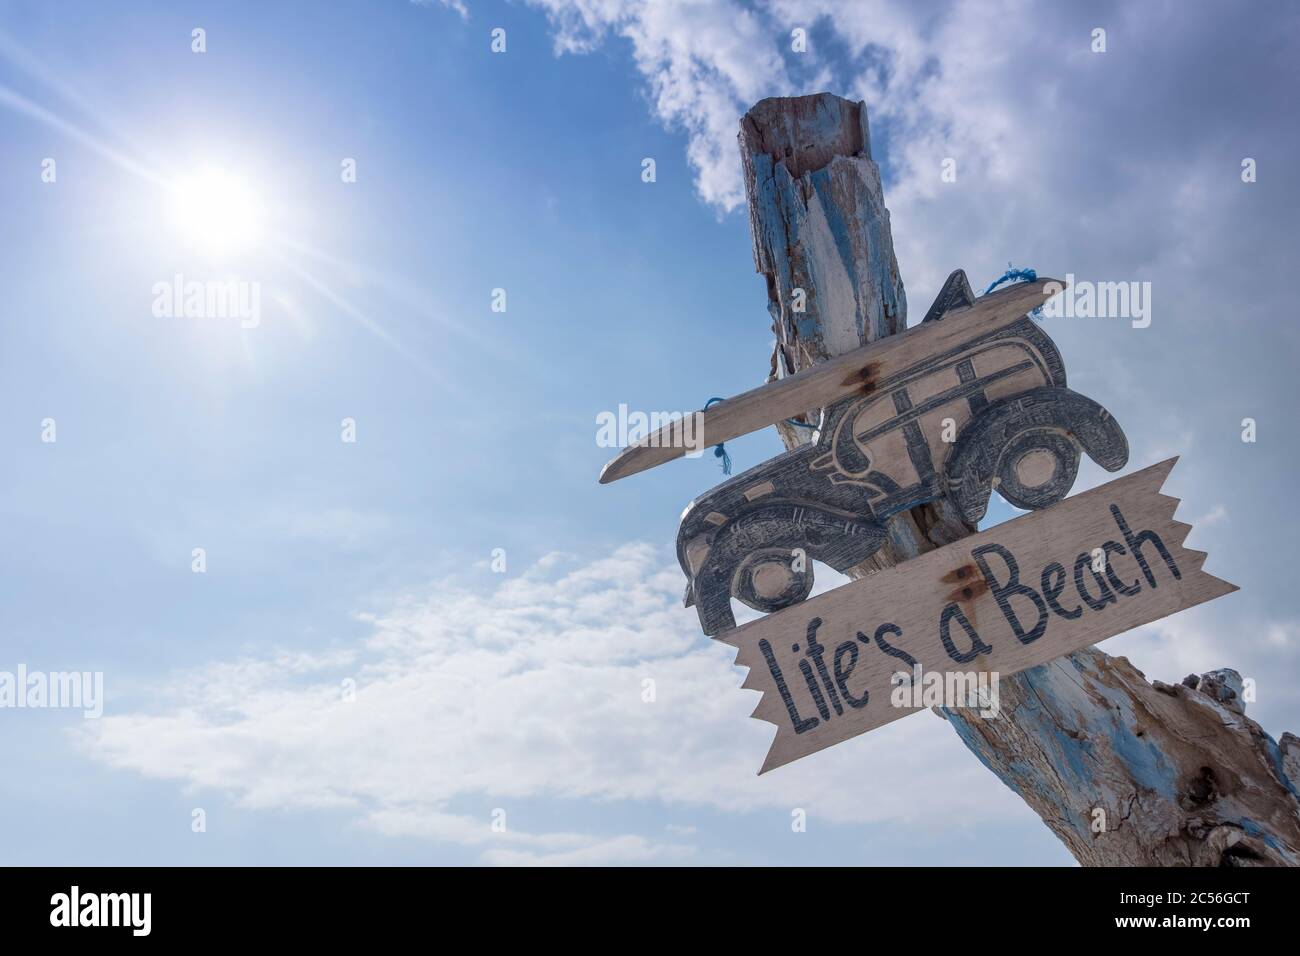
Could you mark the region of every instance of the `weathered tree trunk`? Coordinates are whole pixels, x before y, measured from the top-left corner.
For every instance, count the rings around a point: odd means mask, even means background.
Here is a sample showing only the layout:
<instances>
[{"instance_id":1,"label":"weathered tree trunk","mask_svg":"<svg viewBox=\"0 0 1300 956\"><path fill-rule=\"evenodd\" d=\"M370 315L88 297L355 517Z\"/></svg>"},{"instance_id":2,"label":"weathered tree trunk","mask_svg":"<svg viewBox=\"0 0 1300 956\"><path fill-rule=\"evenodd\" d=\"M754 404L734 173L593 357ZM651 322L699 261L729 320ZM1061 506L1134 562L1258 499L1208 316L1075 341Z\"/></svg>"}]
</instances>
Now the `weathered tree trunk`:
<instances>
[{"instance_id":1,"label":"weathered tree trunk","mask_svg":"<svg viewBox=\"0 0 1300 956\"><path fill-rule=\"evenodd\" d=\"M1227 669L1171 685L1149 681L1127 661L1091 648L1001 680L1001 718L983 720L973 710L942 711L969 749L1033 808L1083 865L1221 865L1300 864L1300 740L1288 733L1279 745L1244 714L1239 675ZM740 135L756 267L766 277L775 342L770 378L783 377L906 327L906 301L894 254L878 169L871 157L866 105L823 94L762 100L742 119ZM858 577L933 549L974 531L945 501L913 509L889 521L889 544L849 575ZM788 449L809 439L808 431L783 424L777 426ZM815 423L819 410L810 408L804 417Z\"/></svg>"}]
</instances>

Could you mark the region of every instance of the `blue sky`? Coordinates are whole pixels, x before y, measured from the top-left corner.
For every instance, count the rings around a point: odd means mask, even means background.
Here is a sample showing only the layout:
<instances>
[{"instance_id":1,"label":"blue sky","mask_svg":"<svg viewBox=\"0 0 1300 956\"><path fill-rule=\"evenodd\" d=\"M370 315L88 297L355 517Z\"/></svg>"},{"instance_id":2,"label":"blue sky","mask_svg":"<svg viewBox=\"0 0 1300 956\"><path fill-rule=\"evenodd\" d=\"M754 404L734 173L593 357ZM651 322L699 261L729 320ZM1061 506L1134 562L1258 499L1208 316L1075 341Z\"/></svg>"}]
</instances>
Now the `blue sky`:
<instances>
[{"instance_id":1,"label":"blue sky","mask_svg":"<svg viewBox=\"0 0 1300 956\"><path fill-rule=\"evenodd\" d=\"M1135 468L1182 452L1174 489L1213 572L1243 586L1242 593L1107 643L1159 680L1229 665L1260 682L1252 714L1274 736L1300 725L1300 637L1283 543L1298 532L1287 508L1296 461L1293 297L1296 13L1282 3L1243 19L1227 4L1164 5L731 3L382 3L0 4L0 185L5 295L0 424L10 454L0 480L8 547L0 550L0 669L103 671L107 701L100 721L59 710L0 711L0 809L24 823L0 852L7 863L791 862L1068 864L1066 850L933 716L921 714L757 780L770 729L746 718L754 704L725 652L700 636L670 550L682 506L721 478L711 457L601 488L595 415L616 408L687 410L762 381L771 345L763 284L754 271L734 141L739 115L761 96L828 90L866 100L913 321L955 266L982 286L1013 261L1048 274L1153 283L1153 322L1047 320L1076 388L1106 404L1127 428ZM173 221L169 184L214 165L245 181L265 221L261 241L211 254ZM153 316L153 286L176 274L259 283L261 323ZM730 446L741 469L780 451L773 433ZM789 52L790 28L810 29L809 53ZM938 162L957 156L958 183L940 184ZM1259 182L1241 183L1241 158L1258 160ZM809 811L808 833L790 832L794 807ZM1095 26L1107 28L1107 53L1088 49ZM1259 441L1240 441L1245 416L1258 419ZM653 706L639 700L645 676L661 689ZM494 27L506 29L506 53L489 51ZM207 573L190 571L194 547L206 549ZM345 679L357 681L357 703L338 700ZM342 419L356 420L357 442L340 441ZM495 808L507 810L505 835L488 827ZM641 182L643 158L656 159L657 182ZM56 159L57 181L41 182L42 159ZM206 810L207 832L191 832L192 809ZM193 28L206 29L206 53L191 52ZM494 548L506 549L505 575L488 565ZM492 289L506 289L507 311L491 311ZM41 442L43 419L56 420L57 442ZM356 183L340 179L343 159L356 159Z\"/></svg>"}]
</instances>

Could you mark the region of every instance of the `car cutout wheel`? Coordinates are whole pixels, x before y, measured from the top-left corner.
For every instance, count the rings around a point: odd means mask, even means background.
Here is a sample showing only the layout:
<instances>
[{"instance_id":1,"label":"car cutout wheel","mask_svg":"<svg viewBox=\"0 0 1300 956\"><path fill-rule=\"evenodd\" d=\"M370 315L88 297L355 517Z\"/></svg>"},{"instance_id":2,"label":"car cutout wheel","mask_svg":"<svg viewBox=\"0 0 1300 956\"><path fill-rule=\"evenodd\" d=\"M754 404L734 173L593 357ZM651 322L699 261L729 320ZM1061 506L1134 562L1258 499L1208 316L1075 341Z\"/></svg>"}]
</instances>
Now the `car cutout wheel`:
<instances>
[{"instance_id":1,"label":"car cutout wheel","mask_svg":"<svg viewBox=\"0 0 1300 956\"><path fill-rule=\"evenodd\" d=\"M767 613L796 604L808 598L813 584L813 571L810 558L804 553L782 548L767 548L750 554L738 565L732 580L732 594L749 608Z\"/></svg>"},{"instance_id":2,"label":"car cutout wheel","mask_svg":"<svg viewBox=\"0 0 1300 956\"><path fill-rule=\"evenodd\" d=\"M1079 446L1068 434L1058 429L1037 428L1023 432L1008 443L999 461L997 491L1012 505L1023 510L1040 510L1063 499L1072 487L1077 474L1081 453Z\"/></svg>"}]
</instances>

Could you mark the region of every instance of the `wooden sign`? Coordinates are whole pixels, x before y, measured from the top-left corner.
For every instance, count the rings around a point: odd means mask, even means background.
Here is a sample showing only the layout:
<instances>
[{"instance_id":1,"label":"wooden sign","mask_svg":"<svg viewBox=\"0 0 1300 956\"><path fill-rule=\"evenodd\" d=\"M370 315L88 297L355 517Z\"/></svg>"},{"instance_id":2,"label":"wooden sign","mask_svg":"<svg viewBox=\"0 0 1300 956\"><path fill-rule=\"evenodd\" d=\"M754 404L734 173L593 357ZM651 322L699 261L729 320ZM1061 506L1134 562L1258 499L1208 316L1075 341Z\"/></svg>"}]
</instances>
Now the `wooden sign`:
<instances>
[{"instance_id":1,"label":"wooden sign","mask_svg":"<svg viewBox=\"0 0 1300 956\"><path fill-rule=\"evenodd\" d=\"M815 439L727 481L690 503L679 524L677 552L688 581L685 603L696 607L703 631L711 636L735 626L731 598L760 611L775 611L806 599L813 585L812 558L841 571L862 563L884 544L890 516L945 496L972 525L982 517L994 488L1013 505L1026 511L1048 507L1068 495L1084 452L1105 469L1116 472L1128 462L1128 445L1121 427L1100 404L1067 388L1064 364L1054 343L1025 311L1052 291L1051 279L1012 288L1012 295L994 294L975 300L962 270L952 273L922 326L715 407L746 409L733 415L749 424L769 423L776 409L804 408L810 397L838 399L824 409ZM802 378L808 385L790 405L782 388ZM622 455L605 469L627 466ZM704 441L715 441L706 422Z\"/></svg>"},{"instance_id":2,"label":"wooden sign","mask_svg":"<svg viewBox=\"0 0 1300 956\"><path fill-rule=\"evenodd\" d=\"M760 774L930 706L923 689L941 673L943 688L980 686L1238 589L1201 570L1206 554L1182 547L1191 526L1173 519L1178 500L1159 493L1176 460L1172 459L956 542L715 637L738 649L736 663L750 669L743 686L763 694L752 716L776 724L777 732Z\"/></svg>"}]
</instances>

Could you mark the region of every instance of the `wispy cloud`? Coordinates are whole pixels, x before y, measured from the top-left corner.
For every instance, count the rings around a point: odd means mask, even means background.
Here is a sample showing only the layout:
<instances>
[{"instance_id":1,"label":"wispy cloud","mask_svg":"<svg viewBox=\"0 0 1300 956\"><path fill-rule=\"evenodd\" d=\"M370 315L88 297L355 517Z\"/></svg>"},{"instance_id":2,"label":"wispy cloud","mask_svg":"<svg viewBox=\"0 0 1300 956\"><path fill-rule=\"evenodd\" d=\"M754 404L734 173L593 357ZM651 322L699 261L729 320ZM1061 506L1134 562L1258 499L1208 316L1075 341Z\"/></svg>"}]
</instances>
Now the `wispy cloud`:
<instances>
[{"instance_id":1,"label":"wispy cloud","mask_svg":"<svg viewBox=\"0 0 1300 956\"><path fill-rule=\"evenodd\" d=\"M411 0L417 6L431 6L438 4L459 14L462 19L469 20L469 11L463 0Z\"/></svg>"},{"instance_id":2,"label":"wispy cloud","mask_svg":"<svg viewBox=\"0 0 1300 956\"><path fill-rule=\"evenodd\" d=\"M696 172L697 189L704 200L728 211L744 202L736 140L738 118L751 104L765 96L795 92L780 52L779 37L766 15L729 0L705 4L681 0L527 0L532 5L545 11L554 27L556 53L586 53L612 36L629 42L636 66L645 79L652 110L670 127L687 133L687 158Z\"/></svg>"},{"instance_id":3,"label":"wispy cloud","mask_svg":"<svg viewBox=\"0 0 1300 956\"><path fill-rule=\"evenodd\" d=\"M384 615L365 618L373 630L363 642L325 652L282 652L212 664L165 680L146 709L110 712L80 737L86 752L111 766L226 794L246 808L344 808L377 833L471 846L487 862L682 862L693 858L691 829L682 827L645 834L523 832L511 822L511 808L534 799L673 805L736 812L803 807L812 818L848 824L954 819L968 825L1021 812L1010 794L968 754L939 718L922 714L763 778L754 775L773 728L749 718L756 696L742 688L731 650L700 636L693 612L680 607L681 573L660 550L637 543L585 564L558 558L479 591L447 584L401 600ZM506 812L505 832L492 829L491 808ZM344 701L343 681L355 681L355 702ZM483 816L465 815L466 802L484 807Z\"/></svg>"}]
</instances>

